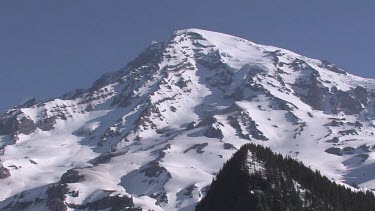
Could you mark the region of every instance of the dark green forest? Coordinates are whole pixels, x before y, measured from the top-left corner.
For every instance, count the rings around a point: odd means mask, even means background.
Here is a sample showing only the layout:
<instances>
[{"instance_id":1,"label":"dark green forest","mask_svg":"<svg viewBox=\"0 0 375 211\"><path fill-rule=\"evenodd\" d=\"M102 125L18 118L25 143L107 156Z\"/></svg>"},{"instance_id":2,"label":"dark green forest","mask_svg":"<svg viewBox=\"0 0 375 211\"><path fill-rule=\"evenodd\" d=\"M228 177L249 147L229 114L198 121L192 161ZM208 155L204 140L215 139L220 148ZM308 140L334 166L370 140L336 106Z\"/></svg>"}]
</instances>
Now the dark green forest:
<instances>
[{"instance_id":1,"label":"dark green forest","mask_svg":"<svg viewBox=\"0 0 375 211\"><path fill-rule=\"evenodd\" d=\"M314 171L292 158L273 153L269 148L265 148L259 145L249 143L240 148L225 164L211 184L206 196L197 204L196 211L302 211L329 211L371 211L375 210L375 198L372 192L355 192L350 189L332 182L326 177L321 175L319 171ZM263 167L255 170L250 173L249 167L259 165L260 162ZM251 159L247 158L251 155Z\"/></svg>"}]
</instances>

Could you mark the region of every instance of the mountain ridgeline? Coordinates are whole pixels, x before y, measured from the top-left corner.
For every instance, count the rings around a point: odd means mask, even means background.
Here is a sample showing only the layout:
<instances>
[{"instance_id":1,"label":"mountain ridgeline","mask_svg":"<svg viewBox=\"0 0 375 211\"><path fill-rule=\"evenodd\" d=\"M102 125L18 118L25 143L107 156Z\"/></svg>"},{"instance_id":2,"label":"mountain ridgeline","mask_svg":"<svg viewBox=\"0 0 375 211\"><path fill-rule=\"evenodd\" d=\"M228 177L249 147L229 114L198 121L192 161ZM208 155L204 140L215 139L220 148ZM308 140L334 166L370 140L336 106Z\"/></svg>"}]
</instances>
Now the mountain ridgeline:
<instances>
[{"instance_id":1,"label":"mountain ridgeline","mask_svg":"<svg viewBox=\"0 0 375 211\"><path fill-rule=\"evenodd\" d=\"M31 100L0 115L0 210L92 210L115 209L169 211L192 211L207 193L209 185L223 164L244 144L251 143L267 146L273 151L298 160L338 182L370 190L375 189L375 80L355 76L326 61L306 57L282 48L257 44L245 39L221 33L197 29L178 30L164 41L154 42L132 61L118 71L106 73L86 89L78 89L60 97L44 101ZM247 164L249 171L262 172L245 177L254 177L259 182L252 191L263 201L245 200L260 206L277 206L276 199L289 191L294 197L285 197L294 203L281 201L279 206L293 205L301 207L338 206L329 197L340 194L324 195L320 189L312 189L304 179L309 171L301 171L302 179L292 170L288 171L280 167L276 168L265 158L256 165ZM263 182L268 180L276 182L271 187ZM292 190L292 179L300 192ZM363 197L358 197L358 202L352 202L350 206L360 203ZM345 194L338 202L347 203ZM247 188L246 184L251 180L244 179L245 183L240 188ZM244 173L234 169L234 176ZM304 168L296 164L296 170ZM266 172L275 170L266 177ZM315 184L325 183L323 179Z\"/></svg>"},{"instance_id":2,"label":"mountain ridgeline","mask_svg":"<svg viewBox=\"0 0 375 211\"><path fill-rule=\"evenodd\" d=\"M314 171L307 167L301 162L289 157L285 157L280 154L276 154L269 149L262 146L249 143L241 147L225 164L211 184L206 196L197 204L196 211L287 211L366 211L375 210L375 199L374 195L371 191L361 192L357 192L349 188L337 184L326 177L321 175L319 171Z\"/></svg>"}]
</instances>

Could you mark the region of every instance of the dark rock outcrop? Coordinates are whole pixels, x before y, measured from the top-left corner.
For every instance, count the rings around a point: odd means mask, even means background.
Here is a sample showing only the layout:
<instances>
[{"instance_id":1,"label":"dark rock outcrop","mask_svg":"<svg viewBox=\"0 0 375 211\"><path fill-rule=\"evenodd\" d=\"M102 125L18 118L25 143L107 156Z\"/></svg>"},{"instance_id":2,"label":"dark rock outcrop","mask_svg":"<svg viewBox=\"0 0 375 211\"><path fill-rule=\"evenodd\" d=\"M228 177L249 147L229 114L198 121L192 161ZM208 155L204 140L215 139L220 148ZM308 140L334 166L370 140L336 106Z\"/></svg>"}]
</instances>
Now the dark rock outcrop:
<instances>
[{"instance_id":1,"label":"dark rock outcrop","mask_svg":"<svg viewBox=\"0 0 375 211\"><path fill-rule=\"evenodd\" d=\"M218 121L217 120L216 118L212 116L209 116L205 118L195 126L198 127L196 128L201 127L214 124L214 123Z\"/></svg>"},{"instance_id":2,"label":"dark rock outcrop","mask_svg":"<svg viewBox=\"0 0 375 211\"><path fill-rule=\"evenodd\" d=\"M340 137L335 137L330 140L326 141L328 143L338 143L340 141L339 138Z\"/></svg>"},{"instance_id":3,"label":"dark rock outcrop","mask_svg":"<svg viewBox=\"0 0 375 211\"><path fill-rule=\"evenodd\" d=\"M215 138L222 139L224 137L222 132L221 129L212 125L211 126L210 125L206 131L205 130L204 136L208 137L209 138Z\"/></svg>"},{"instance_id":4,"label":"dark rock outcrop","mask_svg":"<svg viewBox=\"0 0 375 211\"><path fill-rule=\"evenodd\" d=\"M36 103L37 105L37 102L35 98L33 98L27 101L18 107L24 108L27 108L35 105Z\"/></svg>"},{"instance_id":5,"label":"dark rock outcrop","mask_svg":"<svg viewBox=\"0 0 375 211\"><path fill-rule=\"evenodd\" d=\"M69 170L65 173L63 174L61 178L60 183L76 183L80 182L84 180L84 176L79 174L79 172L78 171L74 169L71 169Z\"/></svg>"},{"instance_id":6,"label":"dark rock outcrop","mask_svg":"<svg viewBox=\"0 0 375 211\"><path fill-rule=\"evenodd\" d=\"M9 170L3 166L0 166L0 179L4 179L10 177L11 175Z\"/></svg>"},{"instance_id":7,"label":"dark rock outcrop","mask_svg":"<svg viewBox=\"0 0 375 211\"><path fill-rule=\"evenodd\" d=\"M355 148L351 147L346 147L344 148L343 148L342 152L345 154L354 154Z\"/></svg>"},{"instance_id":8,"label":"dark rock outcrop","mask_svg":"<svg viewBox=\"0 0 375 211\"><path fill-rule=\"evenodd\" d=\"M187 130L191 130L195 128L196 124L196 122L192 121L194 122L190 122L186 127Z\"/></svg>"},{"instance_id":9,"label":"dark rock outcrop","mask_svg":"<svg viewBox=\"0 0 375 211\"><path fill-rule=\"evenodd\" d=\"M184 151L184 153L186 153L190 151L191 150L195 149L195 151L199 154L200 154L204 153L203 149L209 144L207 143L204 143L200 144L196 144L189 148Z\"/></svg>"},{"instance_id":10,"label":"dark rock outcrop","mask_svg":"<svg viewBox=\"0 0 375 211\"><path fill-rule=\"evenodd\" d=\"M264 133L257 128L257 124L256 123L250 116L247 112L240 112L236 114L229 117L228 118L230 124L237 132L241 138L245 138L246 139L251 140L251 137L256 138L254 139L265 141L269 140L264 134ZM242 129L240 124L244 125L245 130Z\"/></svg>"},{"instance_id":11,"label":"dark rock outcrop","mask_svg":"<svg viewBox=\"0 0 375 211\"><path fill-rule=\"evenodd\" d=\"M341 111L345 113L346 114L352 115L353 114L359 114L364 108L359 100L358 100L353 97L348 93L340 90L339 90L336 92L337 96L337 100L336 104L334 108L334 112L337 113Z\"/></svg>"},{"instance_id":12,"label":"dark rock outcrop","mask_svg":"<svg viewBox=\"0 0 375 211\"><path fill-rule=\"evenodd\" d=\"M3 116L4 117L0 117L0 135L9 135L15 133L17 130L17 125L18 125L16 120L12 120L8 118Z\"/></svg>"},{"instance_id":13,"label":"dark rock outcrop","mask_svg":"<svg viewBox=\"0 0 375 211\"><path fill-rule=\"evenodd\" d=\"M142 209L140 208L136 208L133 202L133 199L126 196L116 195L114 196L107 196L94 202L87 203L83 205L73 206L75 205L68 205L71 207L78 209L99 210L104 210L108 209L111 211L142 211Z\"/></svg>"},{"instance_id":14,"label":"dark rock outcrop","mask_svg":"<svg viewBox=\"0 0 375 211\"><path fill-rule=\"evenodd\" d=\"M295 84L292 87L296 93L301 99L304 102L309 105L316 110L324 110L326 104L329 98L330 94L329 89L323 85L320 79L320 75L318 71L314 69L304 61L298 61L297 65L293 63L292 66L295 71L305 71L304 75L297 79Z\"/></svg>"},{"instance_id":15,"label":"dark rock outcrop","mask_svg":"<svg viewBox=\"0 0 375 211\"><path fill-rule=\"evenodd\" d=\"M37 127L34 122L34 121L26 117L18 117L18 114L22 114L18 112L15 114L5 114L2 116L0 116L0 135L8 135L13 134L17 132L28 135L29 134L35 131Z\"/></svg>"},{"instance_id":16,"label":"dark rock outcrop","mask_svg":"<svg viewBox=\"0 0 375 211\"><path fill-rule=\"evenodd\" d=\"M328 91L326 88L321 87L317 85L312 85L314 86L311 86L309 91L308 100L310 104L314 109L319 110L323 110L325 105L326 97L326 95Z\"/></svg>"},{"instance_id":17,"label":"dark rock outcrop","mask_svg":"<svg viewBox=\"0 0 375 211\"><path fill-rule=\"evenodd\" d=\"M325 152L339 156L342 156L343 155L340 148L332 147L327 149L326 148Z\"/></svg>"},{"instance_id":18,"label":"dark rock outcrop","mask_svg":"<svg viewBox=\"0 0 375 211\"><path fill-rule=\"evenodd\" d=\"M306 102L313 108L317 110L324 110L324 108L328 98L329 92L328 88L324 87L320 81L319 80L320 76L318 72L313 71L313 72L310 77L310 80L308 84L302 85L302 87L308 90L308 93L305 99Z\"/></svg>"},{"instance_id":19,"label":"dark rock outcrop","mask_svg":"<svg viewBox=\"0 0 375 211\"><path fill-rule=\"evenodd\" d=\"M17 128L20 133L28 135L29 134L30 134L36 130L37 126L35 125L34 121L25 117L21 119L18 123L18 124Z\"/></svg>"},{"instance_id":20,"label":"dark rock outcrop","mask_svg":"<svg viewBox=\"0 0 375 211\"><path fill-rule=\"evenodd\" d=\"M353 96L363 104L367 105L369 101L369 98L370 94L368 90L369 89L365 89L367 88L361 86L357 86L353 91Z\"/></svg>"},{"instance_id":21,"label":"dark rock outcrop","mask_svg":"<svg viewBox=\"0 0 375 211\"><path fill-rule=\"evenodd\" d=\"M232 144L228 143L224 143L224 149L229 150L233 149L236 150L236 149Z\"/></svg>"},{"instance_id":22,"label":"dark rock outcrop","mask_svg":"<svg viewBox=\"0 0 375 211\"><path fill-rule=\"evenodd\" d=\"M327 125L327 126L331 126L336 127L345 125L344 124L344 122L337 120L332 120L332 122L328 124Z\"/></svg>"},{"instance_id":23,"label":"dark rock outcrop","mask_svg":"<svg viewBox=\"0 0 375 211\"><path fill-rule=\"evenodd\" d=\"M36 123L37 127L44 131L49 131L55 128L56 121L56 117L54 116L50 117L48 117L41 120Z\"/></svg>"},{"instance_id":24,"label":"dark rock outcrop","mask_svg":"<svg viewBox=\"0 0 375 211\"><path fill-rule=\"evenodd\" d=\"M55 211L65 211L67 210L67 206L64 201L66 197L65 194L67 194L69 190L66 184L55 184L57 185L53 185L48 188L47 193L48 196L46 204L49 209Z\"/></svg>"},{"instance_id":25,"label":"dark rock outcrop","mask_svg":"<svg viewBox=\"0 0 375 211\"><path fill-rule=\"evenodd\" d=\"M321 67L322 67L336 73L342 74L346 74L344 75L348 74L344 71L340 69L335 65L325 60L321 60L322 64L321 62Z\"/></svg>"},{"instance_id":26,"label":"dark rock outcrop","mask_svg":"<svg viewBox=\"0 0 375 211\"><path fill-rule=\"evenodd\" d=\"M115 97L111 105L114 106L114 105L118 105L120 107L125 107L129 106L132 102L132 101L135 96L133 92L129 92L131 93L123 94L121 92L121 94Z\"/></svg>"},{"instance_id":27,"label":"dark rock outcrop","mask_svg":"<svg viewBox=\"0 0 375 211\"><path fill-rule=\"evenodd\" d=\"M343 135L341 136L350 135L358 135L357 131L354 129L349 129L347 130L339 131L339 134Z\"/></svg>"},{"instance_id":28,"label":"dark rock outcrop","mask_svg":"<svg viewBox=\"0 0 375 211\"><path fill-rule=\"evenodd\" d=\"M141 173L143 173L148 177L157 177L162 174L167 174L169 178L170 177L171 177L169 172L163 167L159 165L159 162L153 162L146 168L142 170L141 169Z\"/></svg>"}]
</instances>

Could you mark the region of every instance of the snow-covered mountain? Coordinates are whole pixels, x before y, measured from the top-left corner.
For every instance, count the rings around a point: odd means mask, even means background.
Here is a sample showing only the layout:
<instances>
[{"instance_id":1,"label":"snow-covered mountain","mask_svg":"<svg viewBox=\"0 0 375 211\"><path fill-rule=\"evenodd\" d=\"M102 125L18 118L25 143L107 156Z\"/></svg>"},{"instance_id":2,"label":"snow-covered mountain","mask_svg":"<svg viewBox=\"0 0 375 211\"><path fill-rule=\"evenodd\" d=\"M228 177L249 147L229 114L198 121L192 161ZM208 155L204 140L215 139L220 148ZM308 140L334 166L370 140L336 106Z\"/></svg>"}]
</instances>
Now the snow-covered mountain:
<instances>
[{"instance_id":1,"label":"snow-covered mountain","mask_svg":"<svg viewBox=\"0 0 375 211\"><path fill-rule=\"evenodd\" d=\"M240 38L224 34L196 29L179 30L166 41L153 43L134 60L121 70L103 75L88 89L76 90L61 97L44 102L32 100L5 113L0 116L0 209L31 210L75 210L112 208L135 210L140 207L145 210L194 210L195 205L205 194L210 183L225 161L245 143L251 142L268 146L274 151L294 157L338 182L370 189L375 188L375 115L375 80L358 77L345 72L329 62L308 58L280 48L256 44Z\"/></svg>"}]
</instances>

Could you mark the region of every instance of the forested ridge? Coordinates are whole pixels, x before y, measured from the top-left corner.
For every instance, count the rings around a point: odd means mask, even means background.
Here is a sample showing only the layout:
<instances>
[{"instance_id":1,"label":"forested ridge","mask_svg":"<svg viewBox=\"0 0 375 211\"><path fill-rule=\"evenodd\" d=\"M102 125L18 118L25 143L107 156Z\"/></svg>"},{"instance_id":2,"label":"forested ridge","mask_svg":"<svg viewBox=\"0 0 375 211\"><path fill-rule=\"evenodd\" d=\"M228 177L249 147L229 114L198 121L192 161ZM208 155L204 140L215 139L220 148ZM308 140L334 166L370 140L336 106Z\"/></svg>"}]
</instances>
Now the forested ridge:
<instances>
[{"instance_id":1,"label":"forested ridge","mask_svg":"<svg viewBox=\"0 0 375 211\"><path fill-rule=\"evenodd\" d=\"M225 164L211 184L206 196L197 204L196 211L250 211L282 211L286 210L293 211L313 210L322 211L328 210L341 211L368 211L375 210L375 198L372 192L356 192L350 189L332 182L326 177L321 175L319 171L314 171L307 167L302 163L288 157L273 153L270 149L250 143L240 148Z\"/></svg>"}]
</instances>

